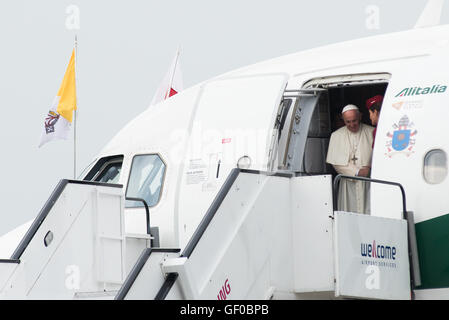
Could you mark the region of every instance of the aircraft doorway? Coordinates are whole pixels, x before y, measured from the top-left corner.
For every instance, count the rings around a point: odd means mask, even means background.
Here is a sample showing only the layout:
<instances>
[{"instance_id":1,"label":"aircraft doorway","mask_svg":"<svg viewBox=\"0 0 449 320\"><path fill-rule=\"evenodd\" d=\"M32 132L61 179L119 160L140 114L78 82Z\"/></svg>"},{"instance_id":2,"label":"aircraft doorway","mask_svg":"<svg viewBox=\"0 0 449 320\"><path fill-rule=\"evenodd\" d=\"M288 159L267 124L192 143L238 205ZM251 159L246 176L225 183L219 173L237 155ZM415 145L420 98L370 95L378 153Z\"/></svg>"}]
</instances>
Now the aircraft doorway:
<instances>
[{"instance_id":1,"label":"aircraft doorway","mask_svg":"<svg viewBox=\"0 0 449 320\"><path fill-rule=\"evenodd\" d=\"M333 167L325 162L326 160L330 137L333 132L345 125L341 116L342 109L349 104L357 105L362 116L361 122L371 126L369 111L366 107L366 100L377 95L384 96L390 76L389 74L374 74L372 75L355 75L313 79L304 84L300 90L286 90L278 119L287 122L279 126L278 147L278 170L286 170L308 175L337 174Z\"/></svg>"},{"instance_id":2,"label":"aircraft doorway","mask_svg":"<svg viewBox=\"0 0 449 320\"><path fill-rule=\"evenodd\" d=\"M362 114L362 118L361 122L366 124L371 125L368 109L366 107L366 100L378 95L384 96L388 83L379 83L375 84L364 84L351 86L335 87L329 87L328 90L331 121L332 131L333 132L345 124L344 123L341 118L341 111L343 107L349 104L353 104L357 106Z\"/></svg>"}]
</instances>

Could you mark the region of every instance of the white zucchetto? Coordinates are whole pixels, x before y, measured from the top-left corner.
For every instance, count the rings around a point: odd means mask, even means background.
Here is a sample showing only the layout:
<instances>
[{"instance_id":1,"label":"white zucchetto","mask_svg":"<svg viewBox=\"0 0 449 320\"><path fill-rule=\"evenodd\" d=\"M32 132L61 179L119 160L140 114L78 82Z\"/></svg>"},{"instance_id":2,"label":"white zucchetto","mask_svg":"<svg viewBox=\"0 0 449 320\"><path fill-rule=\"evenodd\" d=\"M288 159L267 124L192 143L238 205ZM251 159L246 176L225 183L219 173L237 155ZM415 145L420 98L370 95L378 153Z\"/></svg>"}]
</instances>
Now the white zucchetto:
<instances>
[{"instance_id":1,"label":"white zucchetto","mask_svg":"<svg viewBox=\"0 0 449 320\"><path fill-rule=\"evenodd\" d=\"M359 108L356 106L352 104L347 104L349 105L346 105L343 109L341 113L343 114L345 112L351 110L355 110L359 111Z\"/></svg>"}]
</instances>

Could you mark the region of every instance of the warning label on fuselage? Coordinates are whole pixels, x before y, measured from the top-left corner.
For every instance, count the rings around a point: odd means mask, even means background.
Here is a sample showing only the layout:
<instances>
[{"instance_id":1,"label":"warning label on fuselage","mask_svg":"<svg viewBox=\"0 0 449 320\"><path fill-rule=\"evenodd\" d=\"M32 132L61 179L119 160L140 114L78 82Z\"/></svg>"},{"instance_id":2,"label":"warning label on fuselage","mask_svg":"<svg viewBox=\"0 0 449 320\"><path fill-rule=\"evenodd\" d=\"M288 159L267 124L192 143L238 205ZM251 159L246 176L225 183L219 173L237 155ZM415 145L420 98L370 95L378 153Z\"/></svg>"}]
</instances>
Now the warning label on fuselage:
<instances>
[{"instance_id":1,"label":"warning label on fuselage","mask_svg":"<svg viewBox=\"0 0 449 320\"><path fill-rule=\"evenodd\" d=\"M202 159L191 159L189 162L189 166L187 171L186 174L187 175L186 180L186 184L189 185L195 184L202 183L207 180L208 175L207 174L207 167L205 163Z\"/></svg>"}]
</instances>

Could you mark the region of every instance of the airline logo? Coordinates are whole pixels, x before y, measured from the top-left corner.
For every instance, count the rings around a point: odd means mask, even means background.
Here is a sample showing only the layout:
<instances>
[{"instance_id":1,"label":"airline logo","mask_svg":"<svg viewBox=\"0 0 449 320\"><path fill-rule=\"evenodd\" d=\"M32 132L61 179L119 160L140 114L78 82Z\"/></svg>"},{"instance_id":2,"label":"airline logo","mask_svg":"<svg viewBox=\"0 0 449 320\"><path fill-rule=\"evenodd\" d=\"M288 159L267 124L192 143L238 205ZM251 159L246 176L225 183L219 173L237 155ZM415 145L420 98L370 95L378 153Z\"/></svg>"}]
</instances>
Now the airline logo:
<instances>
[{"instance_id":1,"label":"airline logo","mask_svg":"<svg viewBox=\"0 0 449 320\"><path fill-rule=\"evenodd\" d=\"M423 87L425 88L419 87L408 87L401 90L395 97L400 97L411 96L422 95L439 93L443 93L447 90L447 86L441 85L434 85L431 87Z\"/></svg>"}]
</instances>

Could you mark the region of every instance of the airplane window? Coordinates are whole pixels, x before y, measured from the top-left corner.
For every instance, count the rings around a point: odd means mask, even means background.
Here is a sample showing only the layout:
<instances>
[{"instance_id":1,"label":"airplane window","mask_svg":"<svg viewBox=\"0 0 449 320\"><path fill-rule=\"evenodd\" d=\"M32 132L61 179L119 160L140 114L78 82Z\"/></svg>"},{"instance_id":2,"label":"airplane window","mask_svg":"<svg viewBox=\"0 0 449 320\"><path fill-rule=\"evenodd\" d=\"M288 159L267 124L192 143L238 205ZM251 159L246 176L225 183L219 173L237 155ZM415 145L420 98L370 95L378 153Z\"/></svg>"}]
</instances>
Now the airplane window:
<instances>
[{"instance_id":1,"label":"airplane window","mask_svg":"<svg viewBox=\"0 0 449 320\"><path fill-rule=\"evenodd\" d=\"M147 155L139 155L135 156L132 163L130 175L127 188L126 195L128 197L142 198L146 201L149 207L155 206L158 202L160 197L163 181L165 174L165 165L159 155L153 154L149 154ZM144 205L140 202L126 200L126 207L141 207Z\"/></svg>"},{"instance_id":2,"label":"airplane window","mask_svg":"<svg viewBox=\"0 0 449 320\"><path fill-rule=\"evenodd\" d=\"M117 163L111 163L107 164L103 170L99 173L94 180L94 181L98 182L107 183L118 183L118 181L120 177L120 173L122 165L121 161Z\"/></svg>"},{"instance_id":3,"label":"airplane window","mask_svg":"<svg viewBox=\"0 0 449 320\"><path fill-rule=\"evenodd\" d=\"M123 160L123 155L117 155L115 156L110 156L102 158L87 167L83 172L89 172L84 176L84 174L79 175L86 181L92 181L106 183L119 183L120 174L122 166Z\"/></svg>"},{"instance_id":4,"label":"airplane window","mask_svg":"<svg viewBox=\"0 0 449 320\"><path fill-rule=\"evenodd\" d=\"M425 181L430 184L437 184L442 182L446 178L447 174L447 158L446 153L442 150L436 149L438 150L432 150L427 153L424 158L424 168L423 173Z\"/></svg>"}]
</instances>

